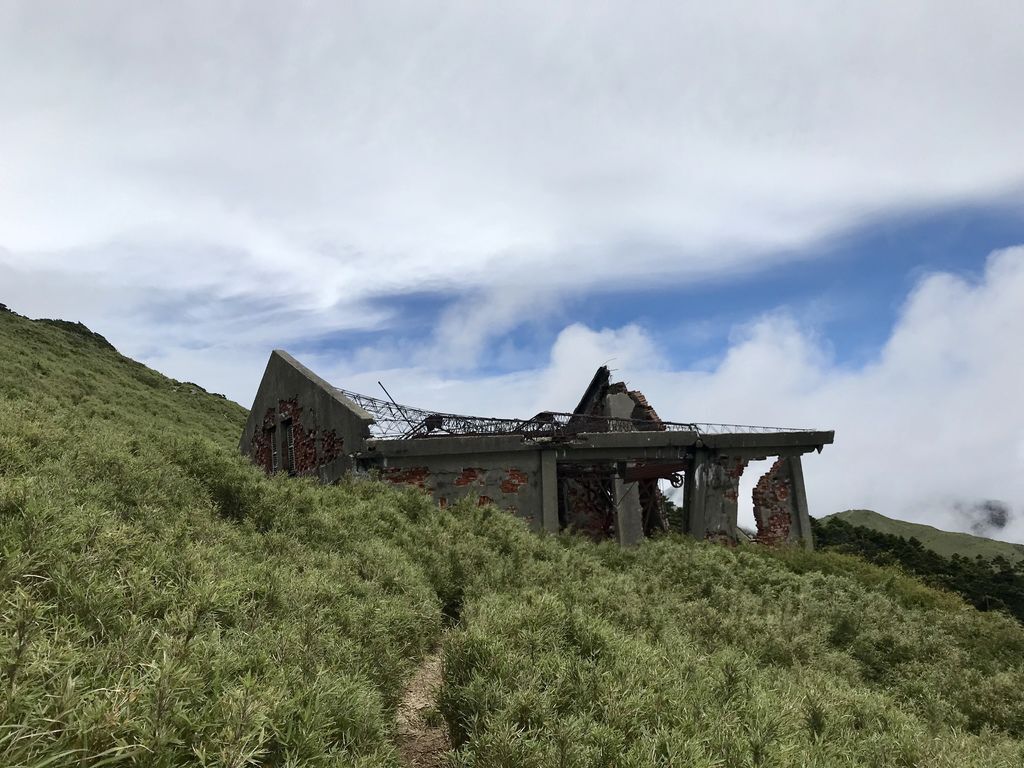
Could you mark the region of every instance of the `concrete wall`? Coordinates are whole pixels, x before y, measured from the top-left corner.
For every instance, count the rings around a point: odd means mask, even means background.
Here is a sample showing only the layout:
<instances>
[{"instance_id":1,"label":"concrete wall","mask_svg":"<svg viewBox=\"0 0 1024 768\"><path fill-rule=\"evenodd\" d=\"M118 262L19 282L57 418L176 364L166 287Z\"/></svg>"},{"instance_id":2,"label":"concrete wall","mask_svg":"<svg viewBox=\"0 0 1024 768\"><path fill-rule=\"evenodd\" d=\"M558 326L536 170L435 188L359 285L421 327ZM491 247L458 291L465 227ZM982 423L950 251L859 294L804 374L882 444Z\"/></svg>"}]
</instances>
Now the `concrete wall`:
<instances>
[{"instance_id":1,"label":"concrete wall","mask_svg":"<svg viewBox=\"0 0 1024 768\"><path fill-rule=\"evenodd\" d=\"M684 509L685 532L696 538L732 543L737 542L738 485L748 460L744 457L728 456L704 449L697 450L686 474ZM786 455L779 458L758 482L753 491L753 509L758 531L755 541L771 546L799 544L809 548L813 545L800 455Z\"/></svg>"},{"instance_id":2,"label":"concrete wall","mask_svg":"<svg viewBox=\"0 0 1024 768\"><path fill-rule=\"evenodd\" d=\"M280 470L294 474L316 476L324 482L334 482L353 466L348 455L361 449L370 432L371 416L339 393L328 383L283 351L275 350L271 355L239 444L240 452L249 456L259 465L269 470L276 443ZM287 467L286 423L290 423L294 448L293 467Z\"/></svg>"},{"instance_id":3,"label":"concrete wall","mask_svg":"<svg viewBox=\"0 0 1024 768\"><path fill-rule=\"evenodd\" d=\"M382 479L395 484L412 485L429 493L439 505L446 506L466 497L481 505L489 503L526 520L535 531L544 527L543 514L543 489L542 457L540 451L517 451L506 453L495 453L394 457L389 457L379 469Z\"/></svg>"},{"instance_id":4,"label":"concrete wall","mask_svg":"<svg viewBox=\"0 0 1024 768\"><path fill-rule=\"evenodd\" d=\"M696 538L733 543L737 542L738 488L740 479L747 463L743 458L724 456L711 451L698 449L687 471L684 496L684 519L687 533Z\"/></svg>"}]
</instances>

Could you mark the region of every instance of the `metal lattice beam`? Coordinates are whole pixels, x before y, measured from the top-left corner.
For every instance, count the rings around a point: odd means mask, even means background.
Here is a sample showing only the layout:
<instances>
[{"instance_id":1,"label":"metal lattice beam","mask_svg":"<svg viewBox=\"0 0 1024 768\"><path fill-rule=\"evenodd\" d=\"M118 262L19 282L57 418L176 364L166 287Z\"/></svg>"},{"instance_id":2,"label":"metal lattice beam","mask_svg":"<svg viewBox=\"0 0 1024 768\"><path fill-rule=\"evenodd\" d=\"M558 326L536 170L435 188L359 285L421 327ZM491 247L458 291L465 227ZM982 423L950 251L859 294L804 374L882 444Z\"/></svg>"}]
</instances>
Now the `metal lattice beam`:
<instances>
[{"instance_id":1,"label":"metal lattice beam","mask_svg":"<svg viewBox=\"0 0 1024 768\"><path fill-rule=\"evenodd\" d=\"M373 437L383 439L408 439L438 436L522 435L531 438L569 439L575 434L588 433L652 431L690 431L702 434L810 432L814 430L728 424L688 423L607 417L555 412L543 412L529 419L517 419L470 416L425 410L337 388L338 392L358 405L375 419L370 428Z\"/></svg>"}]
</instances>

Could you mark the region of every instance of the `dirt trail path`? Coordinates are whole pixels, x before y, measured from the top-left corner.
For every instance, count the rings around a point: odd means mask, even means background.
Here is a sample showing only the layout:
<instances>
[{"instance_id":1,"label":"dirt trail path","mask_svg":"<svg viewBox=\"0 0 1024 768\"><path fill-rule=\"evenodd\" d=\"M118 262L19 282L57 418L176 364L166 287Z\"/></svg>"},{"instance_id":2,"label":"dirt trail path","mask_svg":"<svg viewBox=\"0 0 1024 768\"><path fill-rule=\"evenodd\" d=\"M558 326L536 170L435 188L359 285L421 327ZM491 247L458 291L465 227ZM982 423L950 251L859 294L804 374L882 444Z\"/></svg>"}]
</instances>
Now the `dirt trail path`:
<instances>
[{"instance_id":1,"label":"dirt trail path","mask_svg":"<svg viewBox=\"0 0 1024 768\"><path fill-rule=\"evenodd\" d=\"M426 722L425 715L426 711L436 706L436 698L441 685L442 673L442 651L438 650L426 657L405 689L397 714L397 743L402 764L408 768L441 768L445 763L444 759L451 746L445 724L431 725Z\"/></svg>"}]
</instances>

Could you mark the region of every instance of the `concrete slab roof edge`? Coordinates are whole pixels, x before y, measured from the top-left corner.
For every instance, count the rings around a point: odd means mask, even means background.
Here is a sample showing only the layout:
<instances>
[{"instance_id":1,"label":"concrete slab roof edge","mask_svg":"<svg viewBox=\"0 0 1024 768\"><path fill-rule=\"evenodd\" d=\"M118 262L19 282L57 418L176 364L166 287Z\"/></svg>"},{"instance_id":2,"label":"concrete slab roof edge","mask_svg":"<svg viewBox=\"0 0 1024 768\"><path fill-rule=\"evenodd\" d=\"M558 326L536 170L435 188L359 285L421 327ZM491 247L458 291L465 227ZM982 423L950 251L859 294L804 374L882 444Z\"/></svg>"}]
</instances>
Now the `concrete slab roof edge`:
<instances>
[{"instance_id":1,"label":"concrete slab roof edge","mask_svg":"<svg viewBox=\"0 0 1024 768\"><path fill-rule=\"evenodd\" d=\"M310 380L325 391L328 396L332 398L368 423L373 423L373 417L361 407L350 399L341 394L335 387L301 363L286 351L281 349L273 349L271 357L276 356L284 362L294 368L302 375Z\"/></svg>"},{"instance_id":2,"label":"concrete slab roof edge","mask_svg":"<svg viewBox=\"0 0 1024 768\"><path fill-rule=\"evenodd\" d=\"M696 432L649 432L580 433L572 440L529 439L519 435L493 435L430 437L415 439L368 439L362 457L403 457L548 450L556 450L567 453L597 449L677 448L682 449L708 448L721 450L738 449L759 451L767 455L799 449L810 452L833 442L834 432L735 433L723 435L701 435Z\"/></svg>"},{"instance_id":3,"label":"concrete slab roof edge","mask_svg":"<svg viewBox=\"0 0 1024 768\"><path fill-rule=\"evenodd\" d=\"M834 431L816 431L812 432L741 433L741 432L706 435L701 436L704 446L717 449L740 448L787 447L808 447L818 449L823 446L834 442Z\"/></svg>"}]
</instances>

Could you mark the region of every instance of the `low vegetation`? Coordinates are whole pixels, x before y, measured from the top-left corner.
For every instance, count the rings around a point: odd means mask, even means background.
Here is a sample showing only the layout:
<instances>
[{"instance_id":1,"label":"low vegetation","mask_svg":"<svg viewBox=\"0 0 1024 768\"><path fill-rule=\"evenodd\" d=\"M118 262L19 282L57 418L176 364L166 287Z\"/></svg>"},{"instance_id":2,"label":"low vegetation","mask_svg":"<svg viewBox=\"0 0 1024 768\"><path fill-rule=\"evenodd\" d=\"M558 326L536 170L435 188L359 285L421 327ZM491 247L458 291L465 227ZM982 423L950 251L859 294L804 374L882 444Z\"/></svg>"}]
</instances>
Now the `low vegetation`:
<instances>
[{"instance_id":1,"label":"low vegetation","mask_svg":"<svg viewBox=\"0 0 1024 768\"><path fill-rule=\"evenodd\" d=\"M852 524L838 515L814 522L815 539L819 547L860 556L873 563L898 566L929 584L958 593L981 611L1005 611L1024 623L1024 559L1007 560L1001 553L989 559L979 554L972 558L955 553L947 557L926 546L915 537L907 538Z\"/></svg>"},{"instance_id":2,"label":"low vegetation","mask_svg":"<svg viewBox=\"0 0 1024 768\"><path fill-rule=\"evenodd\" d=\"M724 549L669 536L629 551L567 538L533 536L515 519L487 507L438 508L422 495L367 480L323 488L306 481L266 477L235 454L245 412L231 403L128 361L80 328L34 322L0 311L0 680L0 765L40 767L46 765L395 766L394 715L403 685L423 657L441 642L444 680L438 707L453 736L453 766L1020 766L1024 761L1024 628L1000 612L983 613L894 569L837 553Z\"/></svg>"}]
</instances>

